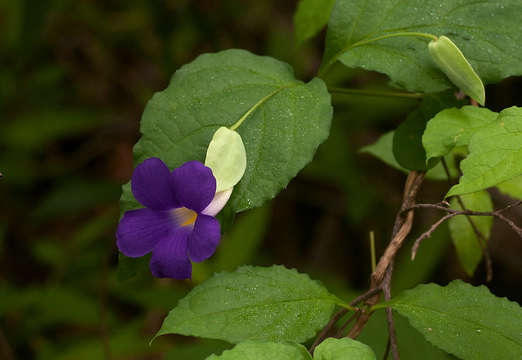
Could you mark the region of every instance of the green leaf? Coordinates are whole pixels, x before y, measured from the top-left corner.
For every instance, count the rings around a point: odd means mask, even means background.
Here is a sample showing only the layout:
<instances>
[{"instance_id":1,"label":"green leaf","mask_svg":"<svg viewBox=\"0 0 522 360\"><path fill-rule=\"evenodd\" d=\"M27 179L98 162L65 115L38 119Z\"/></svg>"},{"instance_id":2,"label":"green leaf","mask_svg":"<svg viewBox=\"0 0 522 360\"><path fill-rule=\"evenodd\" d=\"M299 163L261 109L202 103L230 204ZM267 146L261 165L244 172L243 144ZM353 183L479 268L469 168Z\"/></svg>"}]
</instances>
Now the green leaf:
<instances>
[{"instance_id":1,"label":"green leaf","mask_svg":"<svg viewBox=\"0 0 522 360\"><path fill-rule=\"evenodd\" d=\"M387 303L377 305L375 309L390 306L396 311L408 318L412 326L422 333L430 342L444 350L462 359L478 360L485 359L517 359L522 353L522 334L519 327L522 322L522 310L518 304L507 299L495 297L485 286L474 287L457 279L444 287L434 284L420 285L413 289L405 291Z\"/></svg>"},{"instance_id":2,"label":"green leaf","mask_svg":"<svg viewBox=\"0 0 522 360\"><path fill-rule=\"evenodd\" d=\"M314 352L314 360L375 360L376 358L374 353L370 347L358 341L348 338L337 339L335 338L328 338L318 345Z\"/></svg>"},{"instance_id":3,"label":"green leaf","mask_svg":"<svg viewBox=\"0 0 522 360\"><path fill-rule=\"evenodd\" d=\"M296 41L298 45L313 37L327 24L333 7L335 3L335 0L301 0L298 5L294 18Z\"/></svg>"},{"instance_id":4,"label":"green leaf","mask_svg":"<svg viewBox=\"0 0 522 360\"><path fill-rule=\"evenodd\" d=\"M399 164L409 170L419 170L424 171L433 167L437 162L437 160L426 161L426 154L422 142L422 136L425 130L427 122L441 110L459 103L451 92L445 92L438 94L429 94L424 97L418 109L409 114L405 121L399 125L395 132L393 140L393 152L396 159Z\"/></svg>"},{"instance_id":5,"label":"green leaf","mask_svg":"<svg viewBox=\"0 0 522 360\"><path fill-rule=\"evenodd\" d=\"M466 216L461 215L454 217L449 220L449 227L452 240L457 252L461 265L468 275L472 276L477 266L482 258L482 250L480 243L481 239L478 238ZM466 208L470 210L479 211L493 211L493 206L489 194L485 191L481 191L469 194L462 195L461 198ZM489 239L493 218L488 216L472 216L470 217L478 229L484 236L486 240ZM458 210L463 210L455 197L451 202L451 208Z\"/></svg>"},{"instance_id":6,"label":"green leaf","mask_svg":"<svg viewBox=\"0 0 522 360\"><path fill-rule=\"evenodd\" d=\"M274 360L311 360L311 357L307 351L302 345L271 342L263 342L245 341L235 346L233 349L224 351L220 356L214 355L207 357L207 360Z\"/></svg>"},{"instance_id":7,"label":"green leaf","mask_svg":"<svg viewBox=\"0 0 522 360\"><path fill-rule=\"evenodd\" d=\"M374 41L378 37L405 32L417 32L449 36L462 51L480 77L487 83L497 82L509 76L522 74L522 64L519 45L522 41L522 33L519 28L522 3L517 0L487 1L465 0L443 0L435 2L412 0L338 0L333 10L328 26L325 51L321 71L323 73L338 60L348 67L358 67L387 74L395 85L402 87L411 91L436 92L451 88L452 84L433 62L428 51L428 38L409 36L395 37Z\"/></svg>"},{"instance_id":8,"label":"green leaf","mask_svg":"<svg viewBox=\"0 0 522 360\"><path fill-rule=\"evenodd\" d=\"M218 273L208 280L197 286L171 310L156 336L172 333L224 340L233 343L238 343L245 340L303 342L310 338L328 322L336 304L340 301L321 285L304 274L300 274L295 270L289 270L281 266L261 267L243 266L232 272Z\"/></svg>"},{"instance_id":9,"label":"green leaf","mask_svg":"<svg viewBox=\"0 0 522 360\"><path fill-rule=\"evenodd\" d=\"M381 136L375 143L366 146L360 149L358 152L370 154L392 167L403 172L408 173L409 171L398 163L393 154L393 138L396 131L389 131ZM427 171L426 178L432 180L447 180L447 176L441 163L439 163ZM451 177L456 178L458 173L453 156L447 156L446 159Z\"/></svg>"},{"instance_id":10,"label":"green leaf","mask_svg":"<svg viewBox=\"0 0 522 360\"><path fill-rule=\"evenodd\" d=\"M459 183L451 188L446 197L464 194L479 191L511 179L522 174L522 108L512 107L502 111L493 123L475 132L469 143L469 156L461 162L462 176Z\"/></svg>"},{"instance_id":11,"label":"green leaf","mask_svg":"<svg viewBox=\"0 0 522 360\"><path fill-rule=\"evenodd\" d=\"M522 200L522 176L519 176L512 179L497 185L497 188L502 192L514 198Z\"/></svg>"},{"instance_id":12,"label":"green leaf","mask_svg":"<svg viewBox=\"0 0 522 360\"><path fill-rule=\"evenodd\" d=\"M206 150L215 131L222 126L230 127L238 122L242 125L236 129L243 139L247 155L247 167L243 178L235 187L229 202L235 213L259 206L276 195L312 159L317 147L328 137L332 113L329 94L323 81L316 78L306 84L295 79L290 66L273 58L257 56L243 50L227 50L218 53L201 55L191 63L183 66L174 74L168 87L163 91L155 94L148 103L143 114L140 128L142 136L134 148L134 156L137 164L152 156L160 157L172 170L190 160L204 161ZM122 209L139 205L132 200L129 186L123 186Z\"/></svg>"},{"instance_id":13,"label":"green leaf","mask_svg":"<svg viewBox=\"0 0 522 360\"><path fill-rule=\"evenodd\" d=\"M467 146L473 134L478 130L494 122L499 114L485 108L481 108L473 106L465 106L459 109L456 108L446 109L440 112L427 123L426 129L422 137L422 143L426 152L426 157L428 161L433 158L447 155L455 146Z\"/></svg>"},{"instance_id":14,"label":"green leaf","mask_svg":"<svg viewBox=\"0 0 522 360\"><path fill-rule=\"evenodd\" d=\"M394 323L396 331L398 335L398 347L401 360L450 360L450 355L436 347L426 340L421 333L414 329L406 318L394 312ZM388 330L386 326L386 312L379 311L374 313L358 338L358 340L370 346L374 351L377 359L384 359L384 353L387 345L388 337ZM387 359L392 358L389 355Z\"/></svg>"}]
</instances>

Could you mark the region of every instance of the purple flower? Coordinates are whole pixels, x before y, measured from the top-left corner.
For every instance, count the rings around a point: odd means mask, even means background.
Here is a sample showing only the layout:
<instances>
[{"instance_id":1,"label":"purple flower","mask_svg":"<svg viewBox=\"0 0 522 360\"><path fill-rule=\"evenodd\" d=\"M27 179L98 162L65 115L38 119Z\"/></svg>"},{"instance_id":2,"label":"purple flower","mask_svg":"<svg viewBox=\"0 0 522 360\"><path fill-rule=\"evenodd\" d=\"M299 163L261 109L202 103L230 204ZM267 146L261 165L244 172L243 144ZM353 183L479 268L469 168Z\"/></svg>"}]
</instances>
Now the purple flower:
<instances>
[{"instance_id":1,"label":"purple flower","mask_svg":"<svg viewBox=\"0 0 522 360\"><path fill-rule=\"evenodd\" d=\"M117 231L117 246L122 253L129 257L140 257L152 251L150 266L152 274L157 277L168 277L178 279L190 278L192 270L191 261L200 262L210 257L215 251L220 239L220 226L218 221L211 215L215 215L215 211L205 211L216 194L216 181L210 169L197 161L189 161L171 172L159 158L150 158L138 165L133 174L131 183L134 196L145 208L126 212L120 222Z\"/></svg>"}]
</instances>

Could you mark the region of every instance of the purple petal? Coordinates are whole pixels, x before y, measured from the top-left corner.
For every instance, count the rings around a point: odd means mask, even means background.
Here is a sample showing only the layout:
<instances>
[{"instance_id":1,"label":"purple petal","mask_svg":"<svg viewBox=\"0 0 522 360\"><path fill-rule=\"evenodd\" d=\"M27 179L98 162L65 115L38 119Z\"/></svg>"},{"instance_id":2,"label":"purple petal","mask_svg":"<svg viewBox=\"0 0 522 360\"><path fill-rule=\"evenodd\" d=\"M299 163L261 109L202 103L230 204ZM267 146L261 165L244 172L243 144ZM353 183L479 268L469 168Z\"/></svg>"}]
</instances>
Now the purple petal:
<instances>
[{"instance_id":1,"label":"purple petal","mask_svg":"<svg viewBox=\"0 0 522 360\"><path fill-rule=\"evenodd\" d=\"M186 279L191 277L192 266L187 253L187 243L188 237L191 231L191 227L179 227L167 238L162 240L153 250L150 265L151 272L156 277L162 278L165 277L177 279Z\"/></svg>"},{"instance_id":2,"label":"purple petal","mask_svg":"<svg viewBox=\"0 0 522 360\"><path fill-rule=\"evenodd\" d=\"M181 206L186 207L199 213L211 202L215 194L216 186L216 181L210 168L197 161L189 161L184 164L173 171L171 177L171 183L175 193L175 196Z\"/></svg>"},{"instance_id":3,"label":"purple petal","mask_svg":"<svg viewBox=\"0 0 522 360\"><path fill-rule=\"evenodd\" d=\"M175 226L173 221L167 212L159 212L148 209L126 211L120 222L116 233L117 241L117 245L120 251L125 255L131 257L141 257L149 252L163 239L165 239Z\"/></svg>"},{"instance_id":4,"label":"purple petal","mask_svg":"<svg viewBox=\"0 0 522 360\"><path fill-rule=\"evenodd\" d=\"M188 239L189 253L191 260L196 262L200 262L208 258L213 255L220 240L220 224L214 217L201 214L199 214L195 223L194 228Z\"/></svg>"},{"instance_id":5,"label":"purple petal","mask_svg":"<svg viewBox=\"0 0 522 360\"><path fill-rule=\"evenodd\" d=\"M131 184L133 193L136 199L143 205L154 210L167 210L176 207L176 203L173 190L170 181L170 172L167 166L158 158L149 158L138 165L134 171Z\"/></svg>"}]
</instances>

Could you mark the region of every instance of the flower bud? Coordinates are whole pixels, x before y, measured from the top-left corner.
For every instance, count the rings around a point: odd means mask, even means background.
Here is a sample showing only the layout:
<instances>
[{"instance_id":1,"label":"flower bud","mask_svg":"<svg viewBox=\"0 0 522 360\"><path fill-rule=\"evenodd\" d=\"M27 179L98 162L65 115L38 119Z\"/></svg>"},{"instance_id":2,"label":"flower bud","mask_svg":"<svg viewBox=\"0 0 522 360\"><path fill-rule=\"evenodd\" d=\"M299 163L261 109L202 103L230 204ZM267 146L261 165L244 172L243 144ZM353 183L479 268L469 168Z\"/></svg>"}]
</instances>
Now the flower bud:
<instances>
[{"instance_id":1,"label":"flower bud","mask_svg":"<svg viewBox=\"0 0 522 360\"><path fill-rule=\"evenodd\" d=\"M483 106L485 102L485 91L484 86L480 78L460 50L450 39L445 36L441 36L436 40L432 40L428 45L431 56L441 71L445 73L450 80L462 91Z\"/></svg>"},{"instance_id":2,"label":"flower bud","mask_svg":"<svg viewBox=\"0 0 522 360\"><path fill-rule=\"evenodd\" d=\"M242 177L246 168L246 153L244 145L240 135L235 131L221 126L214 134L212 139L208 147L205 161L205 165L211 169L216 180L216 193L229 189L236 185Z\"/></svg>"}]
</instances>

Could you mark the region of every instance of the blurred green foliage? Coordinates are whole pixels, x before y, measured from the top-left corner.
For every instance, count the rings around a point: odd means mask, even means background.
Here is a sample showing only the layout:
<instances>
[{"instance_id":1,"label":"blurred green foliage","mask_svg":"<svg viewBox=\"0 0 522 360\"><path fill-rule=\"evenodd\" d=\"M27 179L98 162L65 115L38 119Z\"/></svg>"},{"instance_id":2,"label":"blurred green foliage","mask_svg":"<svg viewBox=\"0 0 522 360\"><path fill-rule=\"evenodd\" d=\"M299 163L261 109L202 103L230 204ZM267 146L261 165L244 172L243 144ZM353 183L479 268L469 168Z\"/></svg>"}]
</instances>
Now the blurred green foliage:
<instances>
[{"instance_id":1,"label":"blurred green foliage","mask_svg":"<svg viewBox=\"0 0 522 360\"><path fill-rule=\"evenodd\" d=\"M298 48L294 44L292 18L297 1L183 0L84 0L0 0L0 172L4 175L0 182L0 359L199 359L229 347L226 343L167 336L147 346L167 312L193 286L216 271L229 270L246 263L261 265L280 263L313 273L313 277L338 285L330 289L348 300L367 285L370 269L368 231L376 231L378 255L385 247L405 176L368 155L356 153L360 147L373 143L381 134L394 129L417 104L416 100L334 95L335 113L332 136L321 146L314 161L268 206L240 215L225 234L217 253L210 261L195 265L193 282L158 280L148 274L116 274L117 255L114 234L117 225L120 185L129 180L132 170L132 146L137 141L139 120L145 104L155 91L163 90L176 69L199 54L235 47L274 57L292 64L299 79L312 79L321 60L322 36ZM463 277L445 232L424 243L413 266L406 250L397 265L396 289L414 286L417 282ZM329 73L329 84L378 89L387 87L387 80L383 75L338 67ZM519 299L521 271L513 261L502 262L502 252L496 255L495 293ZM517 103L517 81L510 79L491 89L493 110ZM447 188L446 183L428 183L421 197L436 202ZM375 317L375 326L367 328L376 338L368 341L381 353L386 329ZM430 213L415 224L419 232L434 220ZM507 240L502 251L515 253L521 246ZM408 342L402 341L403 353L413 353Z\"/></svg>"}]
</instances>

